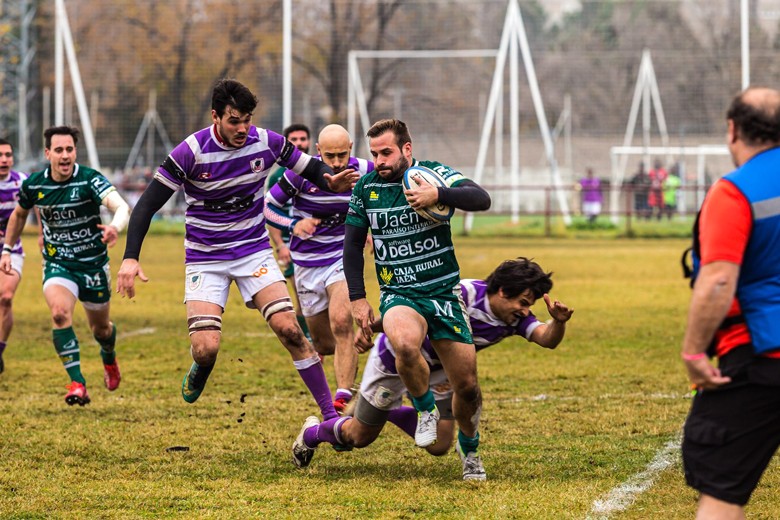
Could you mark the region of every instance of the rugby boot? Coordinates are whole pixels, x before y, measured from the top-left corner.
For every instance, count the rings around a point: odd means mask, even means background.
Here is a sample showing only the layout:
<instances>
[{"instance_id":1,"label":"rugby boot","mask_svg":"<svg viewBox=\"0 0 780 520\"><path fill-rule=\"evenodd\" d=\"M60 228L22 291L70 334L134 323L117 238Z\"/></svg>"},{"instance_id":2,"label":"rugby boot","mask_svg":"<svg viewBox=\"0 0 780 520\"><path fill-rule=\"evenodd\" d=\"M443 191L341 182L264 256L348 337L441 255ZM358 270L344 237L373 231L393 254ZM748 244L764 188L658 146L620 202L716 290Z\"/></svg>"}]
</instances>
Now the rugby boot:
<instances>
[{"instance_id":1,"label":"rugby boot","mask_svg":"<svg viewBox=\"0 0 780 520\"><path fill-rule=\"evenodd\" d=\"M69 385L66 385L68 392L65 397L65 402L71 406L77 404L83 406L89 403L90 401L85 385L76 381L72 381Z\"/></svg>"}]
</instances>

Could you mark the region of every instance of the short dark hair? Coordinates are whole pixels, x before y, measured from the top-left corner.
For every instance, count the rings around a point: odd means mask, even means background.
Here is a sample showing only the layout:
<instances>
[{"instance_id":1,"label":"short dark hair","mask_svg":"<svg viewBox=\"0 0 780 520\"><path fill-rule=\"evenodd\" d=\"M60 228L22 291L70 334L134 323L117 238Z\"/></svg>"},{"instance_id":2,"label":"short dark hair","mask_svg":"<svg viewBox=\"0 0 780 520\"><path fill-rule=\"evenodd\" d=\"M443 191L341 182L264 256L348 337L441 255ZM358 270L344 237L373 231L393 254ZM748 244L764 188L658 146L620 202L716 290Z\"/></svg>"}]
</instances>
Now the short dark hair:
<instances>
[{"instance_id":1,"label":"short dark hair","mask_svg":"<svg viewBox=\"0 0 780 520\"><path fill-rule=\"evenodd\" d=\"M215 84L212 93L212 109L215 110L219 118L223 116L228 105L245 114L251 114L254 110L258 102L257 98L248 88L238 81L231 79L220 79Z\"/></svg>"},{"instance_id":2,"label":"short dark hair","mask_svg":"<svg viewBox=\"0 0 780 520\"><path fill-rule=\"evenodd\" d=\"M397 119L383 119L374 123L368 131L366 135L370 138L375 138L380 136L389 131L393 132L395 136L395 141L399 148L403 147L404 144L413 142L406 124L404 122Z\"/></svg>"},{"instance_id":3,"label":"short dark hair","mask_svg":"<svg viewBox=\"0 0 780 520\"><path fill-rule=\"evenodd\" d=\"M553 272L545 273L539 264L525 257L518 257L517 259L504 261L487 277L486 281L488 294L494 294L501 290L509 298L514 298L519 296L530 289L535 299L540 298L551 290L553 285L551 278Z\"/></svg>"},{"instance_id":4,"label":"short dark hair","mask_svg":"<svg viewBox=\"0 0 780 520\"><path fill-rule=\"evenodd\" d=\"M13 147L13 145L7 140L3 138L0 138L0 145L7 145L11 147L12 151L14 150Z\"/></svg>"},{"instance_id":5,"label":"short dark hair","mask_svg":"<svg viewBox=\"0 0 780 520\"><path fill-rule=\"evenodd\" d=\"M283 134L285 138L289 138L290 133L295 132L302 131L306 132L307 138L310 138L310 130L305 124L299 123L293 123L287 127L283 130Z\"/></svg>"},{"instance_id":6,"label":"short dark hair","mask_svg":"<svg viewBox=\"0 0 780 520\"><path fill-rule=\"evenodd\" d=\"M738 135L745 144L754 146L780 142L780 104L776 98L774 102L756 104L745 100L746 94L750 89L739 93L732 101L728 109L726 117L733 122Z\"/></svg>"},{"instance_id":7,"label":"short dark hair","mask_svg":"<svg viewBox=\"0 0 780 520\"><path fill-rule=\"evenodd\" d=\"M66 126L61 126L49 127L44 132L44 143L46 149L50 149L52 137L55 135L69 135L73 138L74 146L78 144L80 134L80 130L76 127Z\"/></svg>"}]
</instances>

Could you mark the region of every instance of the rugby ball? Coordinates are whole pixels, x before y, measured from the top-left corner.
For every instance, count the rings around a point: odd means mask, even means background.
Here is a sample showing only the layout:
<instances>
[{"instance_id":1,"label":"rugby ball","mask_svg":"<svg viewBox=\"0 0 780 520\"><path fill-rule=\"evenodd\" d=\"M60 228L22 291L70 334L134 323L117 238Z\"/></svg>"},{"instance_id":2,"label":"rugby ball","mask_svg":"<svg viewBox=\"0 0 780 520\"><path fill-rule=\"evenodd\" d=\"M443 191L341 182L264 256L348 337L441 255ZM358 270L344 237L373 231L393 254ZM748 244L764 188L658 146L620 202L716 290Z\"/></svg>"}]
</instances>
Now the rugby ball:
<instances>
[{"instance_id":1,"label":"rugby ball","mask_svg":"<svg viewBox=\"0 0 780 520\"><path fill-rule=\"evenodd\" d=\"M405 189L412 189L420 185L420 180L422 179L435 186L448 187L445 179L438 173L424 166L417 165L411 167L406 170L403 176L403 184ZM437 221L449 221L454 213L454 208L438 202L430 206L414 210L420 215L428 220Z\"/></svg>"}]
</instances>

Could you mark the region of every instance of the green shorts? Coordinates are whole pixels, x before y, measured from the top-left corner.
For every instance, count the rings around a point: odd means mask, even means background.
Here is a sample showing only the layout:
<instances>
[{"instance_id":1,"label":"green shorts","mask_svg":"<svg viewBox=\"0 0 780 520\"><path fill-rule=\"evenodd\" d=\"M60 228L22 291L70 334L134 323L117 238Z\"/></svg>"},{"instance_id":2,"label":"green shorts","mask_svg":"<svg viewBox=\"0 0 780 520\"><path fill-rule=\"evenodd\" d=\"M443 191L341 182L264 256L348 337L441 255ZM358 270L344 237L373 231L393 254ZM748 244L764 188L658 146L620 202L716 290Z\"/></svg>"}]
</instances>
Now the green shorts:
<instances>
[{"instance_id":1,"label":"green shorts","mask_svg":"<svg viewBox=\"0 0 780 520\"><path fill-rule=\"evenodd\" d=\"M44 260L43 275L43 285L44 289L49 285L55 284L64 286L82 302L101 304L109 301L111 294L111 280L109 264L107 263L99 267L84 267L77 269L68 268L53 262Z\"/></svg>"},{"instance_id":2,"label":"green shorts","mask_svg":"<svg viewBox=\"0 0 780 520\"><path fill-rule=\"evenodd\" d=\"M460 287L458 286L449 294L442 294L429 297L410 297L390 292L381 292L379 312L383 315L391 308L397 306L404 306L412 308L426 320L428 327L427 336L432 340L447 339L468 344L473 344L472 333L468 316L461 294Z\"/></svg>"}]
</instances>

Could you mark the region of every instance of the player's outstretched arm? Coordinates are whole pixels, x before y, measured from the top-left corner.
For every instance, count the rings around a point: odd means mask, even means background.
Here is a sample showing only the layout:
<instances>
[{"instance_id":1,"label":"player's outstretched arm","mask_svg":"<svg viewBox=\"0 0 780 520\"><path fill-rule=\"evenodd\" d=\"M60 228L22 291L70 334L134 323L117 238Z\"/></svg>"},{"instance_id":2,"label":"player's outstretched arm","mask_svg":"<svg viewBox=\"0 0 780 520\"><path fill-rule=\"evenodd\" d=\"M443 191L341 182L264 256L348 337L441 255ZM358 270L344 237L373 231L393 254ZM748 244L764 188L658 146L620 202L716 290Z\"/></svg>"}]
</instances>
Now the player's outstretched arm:
<instances>
[{"instance_id":1,"label":"player's outstretched arm","mask_svg":"<svg viewBox=\"0 0 780 520\"><path fill-rule=\"evenodd\" d=\"M543 297L549 313L552 319L534 330L530 339L534 342L545 348L554 349L560 344L565 335L566 323L572 316L574 310L563 303L557 300L552 301L548 294L544 294Z\"/></svg>"}]
</instances>

